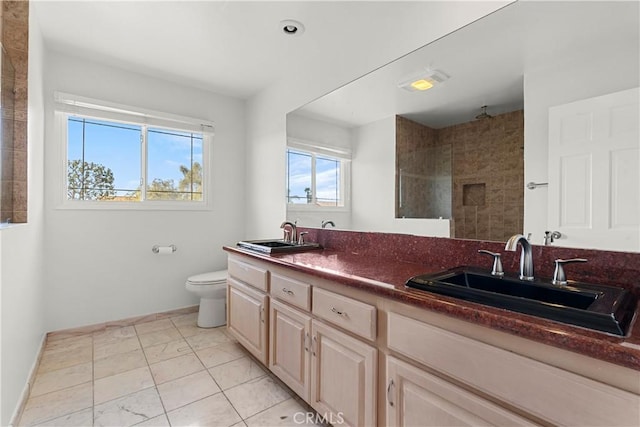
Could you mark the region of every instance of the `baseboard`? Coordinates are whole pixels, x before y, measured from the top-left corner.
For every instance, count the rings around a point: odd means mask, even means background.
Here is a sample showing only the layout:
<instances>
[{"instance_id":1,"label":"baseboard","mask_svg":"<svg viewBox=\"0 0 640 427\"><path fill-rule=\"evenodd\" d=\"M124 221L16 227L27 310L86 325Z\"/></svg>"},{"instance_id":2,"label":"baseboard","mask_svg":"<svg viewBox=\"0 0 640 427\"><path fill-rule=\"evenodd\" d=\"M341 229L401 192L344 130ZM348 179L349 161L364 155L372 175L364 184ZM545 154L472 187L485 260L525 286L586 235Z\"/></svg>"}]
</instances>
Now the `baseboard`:
<instances>
[{"instance_id":1,"label":"baseboard","mask_svg":"<svg viewBox=\"0 0 640 427\"><path fill-rule=\"evenodd\" d=\"M30 394L30 391L35 379L44 350L48 334L44 333L41 339L37 355L32 365L25 385L9 423L9 427L17 426L25 407Z\"/></svg>"},{"instance_id":2,"label":"baseboard","mask_svg":"<svg viewBox=\"0 0 640 427\"><path fill-rule=\"evenodd\" d=\"M198 311L199 305L194 305L178 309L128 318L119 320L100 323L50 332L47 333L47 340L57 340L90 333L99 332L110 328L123 327L162 319L178 315L194 313Z\"/></svg>"}]
</instances>

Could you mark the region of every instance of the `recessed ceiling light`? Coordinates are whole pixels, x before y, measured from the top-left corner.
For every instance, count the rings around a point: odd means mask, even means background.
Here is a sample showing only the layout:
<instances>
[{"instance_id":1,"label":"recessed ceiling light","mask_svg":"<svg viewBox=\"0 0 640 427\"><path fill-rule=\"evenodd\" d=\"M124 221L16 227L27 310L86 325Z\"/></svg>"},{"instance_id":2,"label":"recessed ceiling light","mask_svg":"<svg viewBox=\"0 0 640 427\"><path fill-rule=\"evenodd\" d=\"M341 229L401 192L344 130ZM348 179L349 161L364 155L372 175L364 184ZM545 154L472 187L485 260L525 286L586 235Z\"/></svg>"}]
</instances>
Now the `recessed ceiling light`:
<instances>
[{"instance_id":1,"label":"recessed ceiling light","mask_svg":"<svg viewBox=\"0 0 640 427\"><path fill-rule=\"evenodd\" d=\"M298 36L305 32L305 27L301 22L293 20L284 20L280 22L280 26L283 32L288 35L294 35Z\"/></svg>"}]
</instances>

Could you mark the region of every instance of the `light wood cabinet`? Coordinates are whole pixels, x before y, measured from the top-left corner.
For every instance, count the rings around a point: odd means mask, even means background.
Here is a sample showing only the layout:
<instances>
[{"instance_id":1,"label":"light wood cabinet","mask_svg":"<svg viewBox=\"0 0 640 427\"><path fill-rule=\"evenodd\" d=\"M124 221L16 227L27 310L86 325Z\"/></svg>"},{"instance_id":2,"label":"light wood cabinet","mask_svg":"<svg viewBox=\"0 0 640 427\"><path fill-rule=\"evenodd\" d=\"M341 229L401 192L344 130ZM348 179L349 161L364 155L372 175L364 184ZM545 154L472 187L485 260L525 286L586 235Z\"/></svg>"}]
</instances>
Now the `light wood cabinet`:
<instances>
[{"instance_id":1,"label":"light wood cabinet","mask_svg":"<svg viewBox=\"0 0 640 427\"><path fill-rule=\"evenodd\" d=\"M229 276L228 281L227 306L228 304L227 323L227 329L238 341L241 344L260 361L265 364L267 363L268 349L267 335L268 327L267 318L268 300L268 296L261 292L243 284Z\"/></svg>"},{"instance_id":2,"label":"light wood cabinet","mask_svg":"<svg viewBox=\"0 0 640 427\"><path fill-rule=\"evenodd\" d=\"M393 356L389 356L386 363L387 381L387 416L386 425L390 427L430 427L453 426L534 426L531 422L508 411L472 393L427 372L399 360Z\"/></svg>"},{"instance_id":3,"label":"light wood cabinet","mask_svg":"<svg viewBox=\"0 0 640 427\"><path fill-rule=\"evenodd\" d=\"M310 405L330 422L334 424L354 426L376 426L376 394L377 352L376 348L326 325L315 319L312 322L312 349Z\"/></svg>"},{"instance_id":4,"label":"light wood cabinet","mask_svg":"<svg viewBox=\"0 0 640 427\"><path fill-rule=\"evenodd\" d=\"M634 380L640 377L637 371L624 370L626 388L619 385L622 372L616 371L617 382L608 381L608 376L598 374L594 380L592 371L615 368L596 361L570 358L571 366L580 365L578 370L555 364L533 343L406 305L279 266L245 257L229 257L228 329L240 343L331 424L372 427L376 426L531 425L535 422L546 425L637 426L640 419L640 398ZM567 357L557 351L554 356Z\"/></svg>"},{"instance_id":5,"label":"light wood cabinet","mask_svg":"<svg viewBox=\"0 0 640 427\"><path fill-rule=\"evenodd\" d=\"M275 374L297 394L307 402L309 398L310 370L311 316L290 307L272 298L270 306L269 368Z\"/></svg>"}]
</instances>

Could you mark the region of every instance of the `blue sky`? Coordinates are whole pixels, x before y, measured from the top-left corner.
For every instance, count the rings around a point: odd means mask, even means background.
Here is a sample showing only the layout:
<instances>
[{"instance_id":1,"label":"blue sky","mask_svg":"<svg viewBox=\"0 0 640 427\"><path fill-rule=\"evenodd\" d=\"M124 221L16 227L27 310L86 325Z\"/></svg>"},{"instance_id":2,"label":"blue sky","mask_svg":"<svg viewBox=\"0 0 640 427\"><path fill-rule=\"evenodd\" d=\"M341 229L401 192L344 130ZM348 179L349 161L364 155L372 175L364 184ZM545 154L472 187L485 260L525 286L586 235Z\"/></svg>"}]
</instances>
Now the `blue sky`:
<instances>
[{"instance_id":1,"label":"blue sky","mask_svg":"<svg viewBox=\"0 0 640 427\"><path fill-rule=\"evenodd\" d=\"M106 122L97 120L87 120L84 129L84 161L99 163L108 167L113 171L115 188L120 190L117 195L125 194L138 188L141 176L141 151L140 138L141 126ZM183 176L179 169L180 165L191 167L191 156L193 148L193 161L202 163L202 141L201 137L193 139L193 147L190 133L150 128L147 142L148 172L148 183L155 178L165 179L173 179L176 185ZM68 160L82 159L83 124L72 117L68 123Z\"/></svg>"},{"instance_id":2,"label":"blue sky","mask_svg":"<svg viewBox=\"0 0 640 427\"><path fill-rule=\"evenodd\" d=\"M304 188L311 188L311 174L312 158L310 154L290 150L288 158L289 176L289 192L290 196L300 196L300 199L291 199L291 203L306 203L306 194ZM339 172L340 162L335 160L317 156L316 159L316 198L323 199L335 200L338 193L339 176L335 176Z\"/></svg>"}]
</instances>

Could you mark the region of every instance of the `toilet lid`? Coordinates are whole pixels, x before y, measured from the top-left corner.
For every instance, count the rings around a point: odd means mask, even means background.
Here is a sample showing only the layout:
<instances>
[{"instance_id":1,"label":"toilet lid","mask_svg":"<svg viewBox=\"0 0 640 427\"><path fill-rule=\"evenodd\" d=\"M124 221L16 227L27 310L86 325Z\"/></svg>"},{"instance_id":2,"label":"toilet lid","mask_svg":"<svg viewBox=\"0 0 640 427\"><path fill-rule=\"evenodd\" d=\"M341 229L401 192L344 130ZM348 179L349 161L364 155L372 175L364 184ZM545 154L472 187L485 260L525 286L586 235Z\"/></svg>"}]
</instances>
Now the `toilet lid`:
<instances>
[{"instance_id":1,"label":"toilet lid","mask_svg":"<svg viewBox=\"0 0 640 427\"><path fill-rule=\"evenodd\" d=\"M187 281L188 283L196 285L199 284L204 284L222 282L226 280L227 276L227 270L217 271L204 273L192 276L189 277Z\"/></svg>"}]
</instances>

